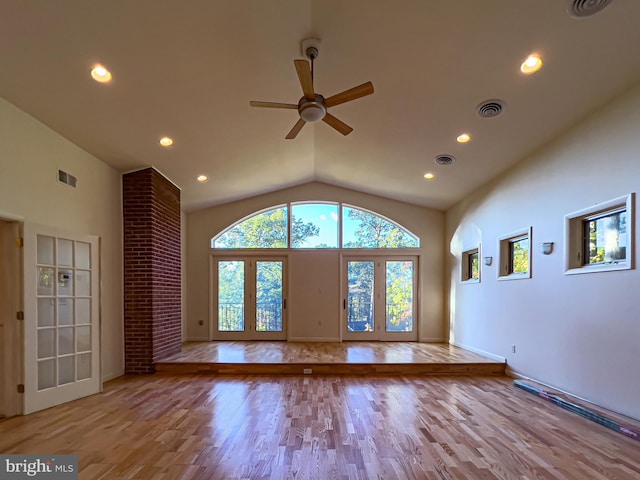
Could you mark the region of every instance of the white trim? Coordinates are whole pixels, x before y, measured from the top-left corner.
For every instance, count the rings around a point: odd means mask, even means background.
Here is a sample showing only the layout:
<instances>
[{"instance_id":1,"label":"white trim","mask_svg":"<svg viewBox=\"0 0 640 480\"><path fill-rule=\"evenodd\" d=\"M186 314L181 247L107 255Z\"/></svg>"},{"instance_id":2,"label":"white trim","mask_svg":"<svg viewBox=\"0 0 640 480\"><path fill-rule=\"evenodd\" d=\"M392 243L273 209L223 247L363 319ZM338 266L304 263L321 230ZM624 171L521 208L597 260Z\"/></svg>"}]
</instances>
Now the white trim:
<instances>
[{"instance_id":1,"label":"white trim","mask_svg":"<svg viewBox=\"0 0 640 480\"><path fill-rule=\"evenodd\" d=\"M500 362L507 363L506 357L501 356L479 349L466 345L454 342L450 342L451 345L467 350L472 352L489 358Z\"/></svg>"}]
</instances>

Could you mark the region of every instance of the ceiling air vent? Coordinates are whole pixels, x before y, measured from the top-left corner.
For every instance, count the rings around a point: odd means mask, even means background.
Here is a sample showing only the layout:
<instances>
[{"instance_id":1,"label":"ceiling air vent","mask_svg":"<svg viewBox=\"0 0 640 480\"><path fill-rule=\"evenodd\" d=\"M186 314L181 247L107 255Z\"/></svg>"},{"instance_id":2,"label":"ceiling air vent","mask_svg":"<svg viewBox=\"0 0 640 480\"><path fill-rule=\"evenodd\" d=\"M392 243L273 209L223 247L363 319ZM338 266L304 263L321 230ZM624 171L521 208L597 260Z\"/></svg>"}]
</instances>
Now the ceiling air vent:
<instances>
[{"instance_id":1,"label":"ceiling air vent","mask_svg":"<svg viewBox=\"0 0 640 480\"><path fill-rule=\"evenodd\" d=\"M577 18L584 18L596 14L612 3L613 0L570 0L570 2L568 10L570 15Z\"/></svg>"},{"instance_id":2,"label":"ceiling air vent","mask_svg":"<svg viewBox=\"0 0 640 480\"><path fill-rule=\"evenodd\" d=\"M70 186L74 188L76 188L77 181L76 177L61 170L58 170L58 178L59 182L63 183Z\"/></svg>"},{"instance_id":3,"label":"ceiling air vent","mask_svg":"<svg viewBox=\"0 0 640 480\"><path fill-rule=\"evenodd\" d=\"M455 158L451 155L437 155L434 160L436 164L443 166L447 166L451 165L455 162Z\"/></svg>"},{"instance_id":4,"label":"ceiling air vent","mask_svg":"<svg viewBox=\"0 0 640 480\"><path fill-rule=\"evenodd\" d=\"M491 118L495 117L499 115L503 112L504 106L504 102L497 100L488 100L481 103L477 108L478 113L480 117L487 118Z\"/></svg>"}]
</instances>

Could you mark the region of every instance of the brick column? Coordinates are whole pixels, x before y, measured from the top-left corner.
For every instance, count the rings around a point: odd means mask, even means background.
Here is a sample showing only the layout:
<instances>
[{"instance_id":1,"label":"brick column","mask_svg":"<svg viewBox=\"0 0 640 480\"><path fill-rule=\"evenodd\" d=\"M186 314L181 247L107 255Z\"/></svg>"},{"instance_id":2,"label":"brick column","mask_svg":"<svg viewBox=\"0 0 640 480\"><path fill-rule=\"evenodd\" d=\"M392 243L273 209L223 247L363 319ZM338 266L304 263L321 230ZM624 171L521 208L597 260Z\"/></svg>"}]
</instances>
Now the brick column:
<instances>
[{"instance_id":1,"label":"brick column","mask_svg":"<svg viewBox=\"0 0 640 480\"><path fill-rule=\"evenodd\" d=\"M180 190L154 169L149 168L123 175L124 305L125 374L154 373L154 361L163 356L179 352L181 347L181 239Z\"/></svg>"}]
</instances>

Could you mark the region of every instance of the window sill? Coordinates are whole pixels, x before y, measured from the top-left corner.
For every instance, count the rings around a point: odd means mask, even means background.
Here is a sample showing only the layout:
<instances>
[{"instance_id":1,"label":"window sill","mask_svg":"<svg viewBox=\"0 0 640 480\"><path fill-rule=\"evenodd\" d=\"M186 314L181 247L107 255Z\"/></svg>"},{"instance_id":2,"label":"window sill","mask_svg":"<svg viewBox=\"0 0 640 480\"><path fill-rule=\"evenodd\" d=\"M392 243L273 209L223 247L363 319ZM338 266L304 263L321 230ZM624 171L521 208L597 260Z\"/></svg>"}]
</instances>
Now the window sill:
<instances>
[{"instance_id":1,"label":"window sill","mask_svg":"<svg viewBox=\"0 0 640 480\"><path fill-rule=\"evenodd\" d=\"M500 276L496 279L499 281L522 280L525 279L530 279L531 277L530 273L528 271L527 273L517 274L513 274Z\"/></svg>"},{"instance_id":2,"label":"window sill","mask_svg":"<svg viewBox=\"0 0 640 480\"><path fill-rule=\"evenodd\" d=\"M572 268L565 271L564 274L567 275L583 274L605 272L609 271L613 271L630 270L631 268L630 264L626 262L622 263L617 263L594 265Z\"/></svg>"}]
</instances>

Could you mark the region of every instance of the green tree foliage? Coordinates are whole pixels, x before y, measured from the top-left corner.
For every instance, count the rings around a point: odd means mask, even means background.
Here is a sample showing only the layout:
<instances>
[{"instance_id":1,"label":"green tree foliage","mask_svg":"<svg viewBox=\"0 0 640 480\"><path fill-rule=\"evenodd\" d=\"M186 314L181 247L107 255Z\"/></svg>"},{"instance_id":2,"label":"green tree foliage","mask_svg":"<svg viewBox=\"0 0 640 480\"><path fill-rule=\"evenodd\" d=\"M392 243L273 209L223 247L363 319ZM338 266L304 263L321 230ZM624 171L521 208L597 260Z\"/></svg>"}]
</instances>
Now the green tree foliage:
<instances>
[{"instance_id":1,"label":"green tree foliage","mask_svg":"<svg viewBox=\"0 0 640 480\"><path fill-rule=\"evenodd\" d=\"M393 248L416 247L417 243L415 239L405 232L402 228L379 216L359 209L352 208L345 209L350 220L358 225L355 234L355 240L347 242L343 245L347 248Z\"/></svg>"},{"instance_id":2,"label":"green tree foliage","mask_svg":"<svg viewBox=\"0 0 640 480\"><path fill-rule=\"evenodd\" d=\"M215 247L232 249L241 248L288 248L288 230L287 207L275 209L252 216L233 227L215 240ZM306 239L319 235L319 228L312 223L304 223L294 217L292 223L292 246L301 245Z\"/></svg>"}]
</instances>

